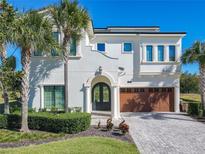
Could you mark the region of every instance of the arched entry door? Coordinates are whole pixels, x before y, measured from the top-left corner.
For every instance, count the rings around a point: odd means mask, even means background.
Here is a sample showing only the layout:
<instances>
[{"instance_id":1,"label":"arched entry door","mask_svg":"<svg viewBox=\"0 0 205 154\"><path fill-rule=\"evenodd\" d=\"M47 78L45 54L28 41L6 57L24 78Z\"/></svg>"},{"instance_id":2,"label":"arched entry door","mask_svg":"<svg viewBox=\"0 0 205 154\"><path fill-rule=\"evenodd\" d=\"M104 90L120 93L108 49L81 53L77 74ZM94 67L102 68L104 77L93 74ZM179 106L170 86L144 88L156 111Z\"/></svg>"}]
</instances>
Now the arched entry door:
<instances>
[{"instance_id":1,"label":"arched entry door","mask_svg":"<svg viewBox=\"0 0 205 154\"><path fill-rule=\"evenodd\" d=\"M111 99L110 94L111 96L110 87L105 83L102 82L95 84L92 90L92 110L97 111L110 111L111 109Z\"/></svg>"}]
</instances>

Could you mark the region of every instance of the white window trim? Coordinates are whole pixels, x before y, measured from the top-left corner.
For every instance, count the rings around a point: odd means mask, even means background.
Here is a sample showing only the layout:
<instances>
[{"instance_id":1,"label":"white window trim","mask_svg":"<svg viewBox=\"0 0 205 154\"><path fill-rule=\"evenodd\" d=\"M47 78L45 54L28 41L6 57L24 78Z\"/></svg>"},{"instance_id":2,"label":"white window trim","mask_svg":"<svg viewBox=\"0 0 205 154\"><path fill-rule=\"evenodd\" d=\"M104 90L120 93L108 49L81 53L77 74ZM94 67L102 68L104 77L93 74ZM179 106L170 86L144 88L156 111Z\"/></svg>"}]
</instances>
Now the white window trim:
<instances>
[{"instance_id":1,"label":"white window trim","mask_svg":"<svg viewBox=\"0 0 205 154\"><path fill-rule=\"evenodd\" d=\"M122 46L121 44L122 48L121 52L122 50L122 54L133 54L134 50L133 52L133 42L122 42ZM132 50L130 51L124 51L124 44L127 43L131 43L131 46Z\"/></svg>"}]
</instances>

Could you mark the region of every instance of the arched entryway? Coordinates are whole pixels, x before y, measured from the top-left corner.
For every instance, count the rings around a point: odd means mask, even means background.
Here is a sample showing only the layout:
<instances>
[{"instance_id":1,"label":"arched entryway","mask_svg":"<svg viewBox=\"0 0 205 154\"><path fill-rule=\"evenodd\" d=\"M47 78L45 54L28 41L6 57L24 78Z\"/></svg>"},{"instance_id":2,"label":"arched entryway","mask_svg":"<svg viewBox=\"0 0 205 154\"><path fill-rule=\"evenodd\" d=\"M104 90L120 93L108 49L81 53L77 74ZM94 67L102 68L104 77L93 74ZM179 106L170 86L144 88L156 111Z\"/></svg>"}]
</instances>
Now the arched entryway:
<instances>
[{"instance_id":1,"label":"arched entryway","mask_svg":"<svg viewBox=\"0 0 205 154\"><path fill-rule=\"evenodd\" d=\"M95 111L111 111L111 91L109 85L103 82L98 82L100 83L97 83L93 86L92 91L92 110Z\"/></svg>"}]
</instances>

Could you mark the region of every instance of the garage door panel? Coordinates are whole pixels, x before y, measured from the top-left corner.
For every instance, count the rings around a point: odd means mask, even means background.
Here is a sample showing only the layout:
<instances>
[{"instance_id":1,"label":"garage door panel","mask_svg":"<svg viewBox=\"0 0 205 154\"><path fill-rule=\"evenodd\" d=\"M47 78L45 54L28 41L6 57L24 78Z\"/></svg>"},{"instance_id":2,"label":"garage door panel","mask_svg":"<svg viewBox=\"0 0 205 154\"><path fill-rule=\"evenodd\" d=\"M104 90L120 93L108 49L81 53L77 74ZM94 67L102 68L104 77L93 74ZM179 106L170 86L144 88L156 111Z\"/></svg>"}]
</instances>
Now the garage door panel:
<instances>
[{"instance_id":1,"label":"garage door panel","mask_svg":"<svg viewBox=\"0 0 205 154\"><path fill-rule=\"evenodd\" d=\"M124 89L121 89L120 96L120 108L121 112L150 112L154 111L159 112L173 111L173 105L174 97L173 88L166 88L166 90L165 90L161 88L128 88Z\"/></svg>"}]
</instances>

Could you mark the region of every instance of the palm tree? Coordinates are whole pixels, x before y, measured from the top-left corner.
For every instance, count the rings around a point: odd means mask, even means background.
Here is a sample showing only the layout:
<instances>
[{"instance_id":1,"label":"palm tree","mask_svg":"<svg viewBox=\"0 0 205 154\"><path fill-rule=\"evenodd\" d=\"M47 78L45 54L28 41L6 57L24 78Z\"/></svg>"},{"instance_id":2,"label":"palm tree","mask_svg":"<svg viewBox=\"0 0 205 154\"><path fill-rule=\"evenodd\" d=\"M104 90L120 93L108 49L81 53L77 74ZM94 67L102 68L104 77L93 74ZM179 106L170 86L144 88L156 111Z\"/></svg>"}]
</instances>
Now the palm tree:
<instances>
[{"instance_id":1,"label":"palm tree","mask_svg":"<svg viewBox=\"0 0 205 154\"><path fill-rule=\"evenodd\" d=\"M2 1L0 4L0 41L0 57L3 67L6 63L6 46L8 43L12 43L13 39L13 38L15 23L16 12L12 6L8 4L6 0L2 0ZM7 88L6 84L3 84L6 82L4 82L1 80L0 80L3 93L4 103L4 112L5 114L9 114L9 100ZM3 79L5 78L3 72L1 75L1 79Z\"/></svg>"},{"instance_id":2,"label":"palm tree","mask_svg":"<svg viewBox=\"0 0 205 154\"><path fill-rule=\"evenodd\" d=\"M68 66L71 44L73 40L77 41L81 38L83 29L87 29L90 19L88 14L86 10L84 8L80 7L77 1L76 0L72 1L68 0L62 0L59 5L54 6L50 8L50 11L55 24L58 28L62 35L62 42L61 46L63 55L64 63L64 74L65 94L65 112L68 112L68 91L69 93L68 84Z\"/></svg>"},{"instance_id":3,"label":"palm tree","mask_svg":"<svg viewBox=\"0 0 205 154\"><path fill-rule=\"evenodd\" d=\"M29 84L29 80L30 64L30 60L32 52L33 51L51 51L51 49L55 48L56 43L52 36L52 25L49 19L42 14L39 13L35 11L31 11L21 16L17 21L17 25L15 40L16 45L21 49L21 59L22 69L23 75L21 83L21 98L22 104L21 115L22 119L21 124L21 130L19 131L27 132L29 131L28 126L28 106Z\"/></svg>"},{"instance_id":4,"label":"palm tree","mask_svg":"<svg viewBox=\"0 0 205 154\"><path fill-rule=\"evenodd\" d=\"M198 63L199 65L199 70L200 68L199 74L200 72L200 83L199 87L201 95L201 102L204 110L205 108L205 43L201 43L200 41L196 41L192 46L192 47L186 50L184 54L183 54L181 59L184 64L189 63Z\"/></svg>"}]
</instances>

